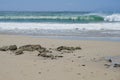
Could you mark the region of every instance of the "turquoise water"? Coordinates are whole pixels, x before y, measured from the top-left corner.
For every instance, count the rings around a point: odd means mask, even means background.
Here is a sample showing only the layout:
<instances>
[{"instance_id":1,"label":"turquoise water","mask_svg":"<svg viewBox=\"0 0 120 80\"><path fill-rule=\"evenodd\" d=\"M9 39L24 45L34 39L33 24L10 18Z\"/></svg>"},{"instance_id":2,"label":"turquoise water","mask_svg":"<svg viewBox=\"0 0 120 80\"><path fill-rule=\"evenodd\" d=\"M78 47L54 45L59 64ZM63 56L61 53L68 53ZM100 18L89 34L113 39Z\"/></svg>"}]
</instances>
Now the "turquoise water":
<instances>
[{"instance_id":1,"label":"turquoise water","mask_svg":"<svg viewBox=\"0 0 120 80\"><path fill-rule=\"evenodd\" d=\"M115 40L119 41L120 35L120 13L106 12L18 12L12 11L14 12L5 11L1 11L0 14L0 33L5 34L17 34L22 35L39 36L46 36L70 38L71 40L71 37L77 39L85 38L86 39L90 39L101 38L106 40L112 38L112 40Z\"/></svg>"},{"instance_id":2,"label":"turquoise water","mask_svg":"<svg viewBox=\"0 0 120 80\"><path fill-rule=\"evenodd\" d=\"M98 13L82 12L0 12L0 21L3 22L52 22L67 23L80 23L95 22L110 22L110 20L105 20L106 16L108 16L108 13L102 14L104 13ZM115 22L114 20L113 22Z\"/></svg>"}]
</instances>

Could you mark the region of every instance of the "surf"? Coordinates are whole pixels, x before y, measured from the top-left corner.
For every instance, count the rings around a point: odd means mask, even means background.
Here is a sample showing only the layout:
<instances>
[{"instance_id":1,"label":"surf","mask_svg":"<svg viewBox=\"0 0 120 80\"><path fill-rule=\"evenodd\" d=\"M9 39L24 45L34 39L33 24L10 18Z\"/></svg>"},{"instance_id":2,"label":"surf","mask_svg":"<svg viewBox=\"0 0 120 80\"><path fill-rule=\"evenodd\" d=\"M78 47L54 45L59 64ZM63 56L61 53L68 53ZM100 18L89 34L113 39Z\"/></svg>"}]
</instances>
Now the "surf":
<instances>
[{"instance_id":1,"label":"surf","mask_svg":"<svg viewBox=\"0 0 120 80\"><path fill-rule=\"evenodd\" d=\"M48 22L63 22L61 21L66 22L97 22L102 21L105 19L103 17L95 15L91 15L87 16L88 15L84 16L0 16L0 21L13 22L43 22L41 21Z\"/></svg>"},{"instance_id":2,"label":"surf","mask_svg":"<svg viewBox=\"0 0 120 80\"><path fill-rule=\"evenodd\" d=\"M120 22L120 14L118 13L101 13L103 14L99 13L90 13L74 12L75 13L69 12L19 12L21 13L17 12L0 12L0 22L46 22L61 23L88 23L103 22Z\"/></svg>"}]
</instances>

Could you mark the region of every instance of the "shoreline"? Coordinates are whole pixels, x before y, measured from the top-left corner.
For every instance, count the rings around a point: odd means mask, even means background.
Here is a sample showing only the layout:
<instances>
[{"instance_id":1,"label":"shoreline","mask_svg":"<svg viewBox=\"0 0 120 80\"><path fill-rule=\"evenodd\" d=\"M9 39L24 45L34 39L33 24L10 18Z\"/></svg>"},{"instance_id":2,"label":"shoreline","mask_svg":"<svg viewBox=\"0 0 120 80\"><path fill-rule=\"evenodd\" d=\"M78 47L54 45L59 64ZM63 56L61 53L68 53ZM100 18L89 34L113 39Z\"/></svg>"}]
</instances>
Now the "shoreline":
<instances>
[{"instance_id":1,"label":"shoreline","mask_svg":"<svg viewBox=\"0 0 120 80\"><path fill-rule=\"evenodd\" d=\"M77 47L79 47L78 46L82 48L81 50L77 50L70 53L64 52L61 55L64 57L51 60L51 59L40 57L42 56L36 56L40 53L36 51L24 51L24 54L19 55L15 55L13 51L0 51L0 80L105 80L120 80L120 67L116 68L113 67L113 68L106 66L106 64L108 65L112 65L112 64L104 59L104 58L109 57L120 56L120 42L108 41L79 40L64 40L58 39L42 38L26 36L10 35L0 35L0 47L5 46L13 45L17 45L17 47L21 47L20 46L32 44L33 45L40 45L45 48L48 49L52 48L53 53L51 54L58 54L62 52L56 52L55 49L60 46Z\"/></svg>"},{"instance_id":2,"label":"shoreline","mask_svg":"<svg viewBox=\"0 0 120 80\"><path fill-rule=\"evenodd\" d=\"M72 41L76 40L80 41L78 40L83 41L85 40L90 41L105 41L116 42L120 42L120 37L87 37L73 36L33 36L31 37L39 38L43 38L54 39L67 40L74 40Z\"/></svg>"},{"instance_id":3,"label":"shoreline","mask_svg":"<svg viewBox=\"0 0 120 80\"><path fill-rule=\"evenodd\" d=\"M105 41L108 42L106 41L110 42L108 41L113 42L120 42L120 37L87 37L73 36L66 36L52 35L38 35L40 36L35 35L31 35L19 34L12 34L4 33L0 33L0 36L21 36L34 38L38 38L43 39L41 38L46 39L51 39L55 40L53 39L58 40L71 40L75 41L73 40L82 41Z\"/></svg>"}]
</instances>

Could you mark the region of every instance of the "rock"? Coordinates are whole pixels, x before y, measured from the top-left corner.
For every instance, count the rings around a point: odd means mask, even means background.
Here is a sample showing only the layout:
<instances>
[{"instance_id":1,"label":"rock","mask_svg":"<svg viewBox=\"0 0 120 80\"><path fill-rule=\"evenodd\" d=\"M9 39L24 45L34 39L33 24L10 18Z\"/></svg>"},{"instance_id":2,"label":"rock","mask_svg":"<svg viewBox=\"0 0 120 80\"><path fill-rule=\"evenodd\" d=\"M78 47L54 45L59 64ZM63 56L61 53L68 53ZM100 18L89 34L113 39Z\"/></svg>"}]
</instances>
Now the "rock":
<instances>
[{"instance_id":1,"label":"rock","mask_svg":"<svg viewBox=\"0 0 120 80\"><path fill-rule=\"evenodd\" d=\"M4 46L0 48L0 51L5 51L9 50L9 46Z\"/></svg>"},{"instance_id":2,"label":"rock","mask_svg":"<svg viewBox=\"0 0 120 80\"><path fill-rule=\"evenodd\" d=\"M37 55L40 56L47 58L55 59L55 56L51 54L44 53L41 53Z\"/></svg>"},{"instance_id":3,"label":"rock","mask_svg":"<svg viewBox=\"0 0 120 80\"><path fill-rule=\"evenodd\" d=\"M40 50L42 47L39 45L25 45L18 48L24 51L31 51Z\"/></svg>"},{"instance_id":4,"label":"rock","mask_svg":"<svg viewBox=\"0 0 120 80\"><path fill-rule=\"evenodd\" d=\"M47 48L41 48L38 50L40 54L41 53L47 52L46 49Z\"/></svg>"},{"instance_id":5,"label":"rock","mask_svg":"<svg viewBox=\"0 0 120 80\"><path fill-rule=\"evenodd\" d=\"M9 50L17 50L17 46L15 45L10 45L9 48Z\"/></svg>"},{"instance_id":6,"label":"rock","mask_svg":"<svg viewBox=\"0 0 120 80\"><path fill-rule=\"evenodd\" d=\"M21 49L17 50L15 53L16 55L20 55L23 54L23 50L19 50Z\"/></svg>"},{"instance_id":7,"label":"rock","mask_svg":"<svg viewBox=\"0 0 120 80\"><path fill-rule=\"evenodd\" d=\"M74 48L77 50L81 50L83 48L79 47Z\"/></svg>"},{"instance_id":8,"label":"rock","mask_svg":"<svg viewBox=\"0 0 120 80\"><path fill-rule=\"evenodd\" d=\"M72 51L77 50L81 50L81 48L79 47L71 47L61 46L56 49L58 51L67 50Z\"/></svg>"},{"instance_id":9,"label":"rock","mask_svg":"<svg viewBox=\"0 0 120 80\"><path fill-rule=\"evenodd\" d=\"M120 67L120 56L115 56L113 57L108 57L104 58L109 62L112 64L109 66L116 67L114 68Z\"/></svg>"},{"instance_id":10,"label":"rock","mask_svg":"<svg viewBox=\"0 0 120 80\"><path fill-rule=\"evenodd\" d=\"M17 50L17 46L15 45L11 45L9 46L4 46L0 48L0 51L5 51L12 50L10 51L14 50Z\"/></svg>"},{"instance_id":11,"label":"rock","mask_svg":"<svg viewBox=\"0 0 120 80\"><path fill-rule=\"evenodd\" d=\"M40 46L42 45L32 45L33 50L37 50L42 49L44 48Z\"/></svg>"},{"instance_id":12,"label":"rock","mask_svg":"<svg viewBox=\"0 0 120 80\"><path fill-rule=\"evenodd\" d=\"M71 47L61 46L57 48L57 51L67 50L71 50L73 48Z\"/></svg>"},{"instance_id":13,"label":"rock","mask_svg":"<svg viewBox=\"0 0 120 80\"><path fill-rule=\"evenodd\" d=\"M113 68L114 67L120 67L120 64L114 64Z\"/></svg>"},{"instance_id":14,"label":"rock","mask_svg":"<svg viewBox=\"0 0 120 80\"><path fill-rule=\"evenodd\" d=\"M24 51L33 51L32 45L25 45L20 47L18 48Z\"/></svg>"},{"instance_id":15,"label":"rock","mask_svg":"<svg viewBox=\"0 0 120 80\"><path fill-rule=\"evenodd\" d=\"M60 55L56 55L58 56L54 56L57 57L62 58L64 56Z\"/></svg>"},{"instance_id":16,"label":"rock","mask_svg":"<svg viewBox=\"0 0 120 80\"><path fill-rule=\"evenodd\" d=\"M52 51L48 50L45 48L42 47L38 50L36 50L40 52L38 53L52 53Z\"/></svg>"},{"instance_id":17,"label":"rock","mask_svg":"<svg viewBox=\"0 0 120 80\"><path fill-rule=\"evenodd\" d=\"M112 60L110 59L107 61L112 62Z\"/></svg>"},{"instance_id":18,"label":"rock","mask_svg":"<svg viewBox=\"0 0 120 80\"><path fill-rule=\"evenodd\" d=\"M82 66L87 66L83 64Z\"/></svg>"}]
</instances>

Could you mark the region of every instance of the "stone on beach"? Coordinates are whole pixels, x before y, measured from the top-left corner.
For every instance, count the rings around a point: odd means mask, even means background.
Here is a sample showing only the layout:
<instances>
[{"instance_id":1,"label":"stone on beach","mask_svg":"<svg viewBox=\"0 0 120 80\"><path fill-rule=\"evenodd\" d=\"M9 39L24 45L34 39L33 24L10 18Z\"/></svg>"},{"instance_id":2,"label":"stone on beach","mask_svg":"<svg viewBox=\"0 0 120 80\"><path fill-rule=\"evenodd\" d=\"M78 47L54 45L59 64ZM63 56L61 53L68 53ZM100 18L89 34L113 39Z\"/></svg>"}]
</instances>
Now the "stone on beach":
<instances>
[{"instance_id":1,"label":"stone on beach","mask_svg":"<svg viewBox=\"0 0 120 80\"><path fill-rule=\"evenodd\" d=\"M17 50L17 46L15 45L11 45L9 46L4 46L0 48L0 51L5 51L12 50L10 51L14 50Z\"/></svg>"},{"instance_id":2,"label":"stone on beach","mask_svg":"<svg viewBox=\"0 0 120 80\"><path fill-rule=\"evenodd\" d=\"M24 46L20 46L18 51L14 53L19 54L23 54L23 51L35 51L35 50L39 52L40 53L45 53L50 51L46 50L46 48L42 47L40 46L42 45L22 45Z\"/></svg>"},{"instance_id":3,"label":"stone on beach","mask_svg":"<svg viewBox=\"0 0 120 80\"><path fill-rule=\"evenodd\" d=\"M47 48L41 48L37 51L39 51L39 53L43 53L44 51L44 53L49 51L45 49Z\"/></svg>"},{"instance_id":4,"label":"stone on beach","mask_svg":"<svg viewBox=\"0 0 120 80\"><path fill-rule=\"evenodd\" d=\"M0 48L0 51L5 51L9 50L9 46L4 46Z\"/></svg>"},{"instance_id":5,"label":"stone on beach","mask_svg":"<svg viewBox=\"0 0 120 80\"><path fill-rule=\"evenodd\" d=\"M40 54L37 55L39 56L43 56L41 57L48 58L55 59L55 56L51 54L44 53L40 53Z\"/></svg>"},{"instance_id":6,"label":"stone on beach","mask_svg":"<svg viewBox=\"0 0 120 80\"><path fill-rule=\"evenodd\" d=\"M106 60L110 62L112 67L120 67L120 56L116 56L114 57L107 57Z\"/></svg>"},{"instance_id":7,"label":"stone on beach","mask_svg":"<svg viewBox=\"0 0 120 80\"><path fill-rule=\"evenodd\" d=\"M76 50L81 50L81 48L79 47L73 47L61 46L54 49L51 48L50 50L47 50L47 48L43 47L40 45L32 45L30 44L26 45L20 46L18 49L16 45L4 46L0 48L1 51L5 51L9 50L14 52L15 55L19 55L24 54L24 51L37 51L40 53L37 55L45 58L55 59L57 58L61 58L64 57L60 54L58 54L62 51L64 53L71 53Z\"/></svg>"},{"instance_id":8,"label":"stone on beach","mask_svg":"<svg viewBox=\"0 0 120 80\"><path fill-rule=\"evenodd\" d=\"M37 55L45 58L55 59L64 57L62 55L58 55L46 53L41 53Z\"/></svg>"},{"instance_id":9,"label":"stone on beach","mask_svg":"<svg viewBox=\"0 0 120 80\"><path fill-rule=\"evenodd\" d=\"M42 45L25 45L18 48L24 51L33 51L43 49L41 46Z\"/></svg>"},{"instance_id":10,"label":"stone on beach","mask_svg":"<svg viewBox=\"0 0 120 80\"><path fill-rule=\"evenodd\" d=\"M9 48L9 50L17 50L17 46L15 45L10 45Z\"/></svg>"},{"instance_id":11,"label":"stone on beach","mask_svg":"<svg viewBox=\"0 0 120 80\"><path fill-rule=\"evenodd\" d=\"M79 47L71 47L63 46L60 46L59 48L58 46L56 50L58 51L67 50L71 51L80 50L82 49Z\"/></svg>"},{"instance_id":12,"label":"stone on beach","mask_svg":"<svg viewBox=\"0 0 120 80\"><path fill-rule=\"evenodd\" d=\"M15 55L19 55L23 54L23 50L18 49L20 50L15 51Z\"/></svg>"}]
</instances>

